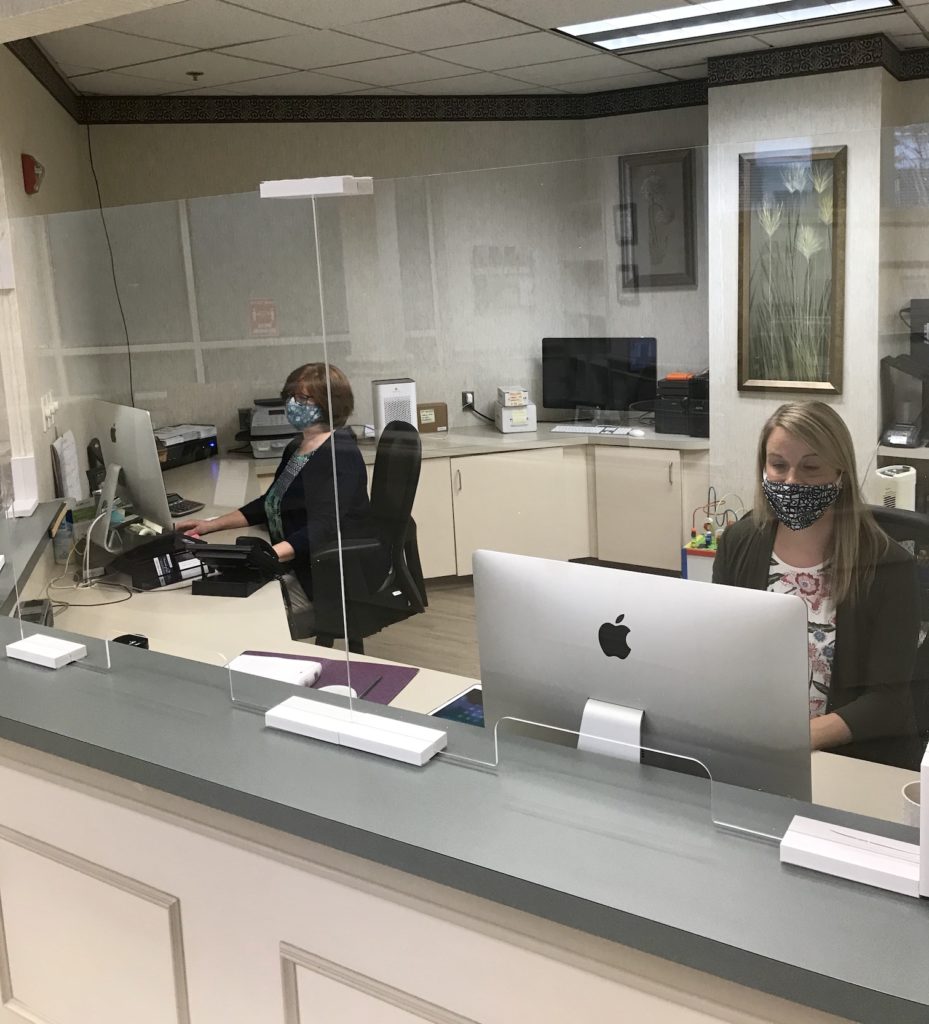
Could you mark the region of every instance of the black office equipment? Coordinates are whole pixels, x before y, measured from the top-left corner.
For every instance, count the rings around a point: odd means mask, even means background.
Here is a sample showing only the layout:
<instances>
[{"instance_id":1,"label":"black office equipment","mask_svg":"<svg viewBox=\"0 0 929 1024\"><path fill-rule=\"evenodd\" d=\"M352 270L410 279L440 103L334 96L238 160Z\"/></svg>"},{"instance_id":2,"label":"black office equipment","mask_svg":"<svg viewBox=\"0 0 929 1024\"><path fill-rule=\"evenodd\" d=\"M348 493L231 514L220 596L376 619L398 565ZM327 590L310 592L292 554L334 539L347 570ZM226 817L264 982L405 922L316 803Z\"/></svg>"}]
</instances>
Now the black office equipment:
<instances>
[{"instance_id":1,"label":"black office equipment","mask_svg":"<svg viewBox=\"0 0 929 1024\"><path fill-rule=\"evenodd\" d=\"M542 404L549 409L574 409L584 407L610 411L624 411L639 403L653 401L656 395L657 342L655 338L542 338Z\"/></svg>"},{"instance_id":2,"label":"black office equipment","mask_svg":"<svg viewBox=\"0 0 929 1024\"><path fill-rule=\"evenodd\" d=\"M909 754L901 759L902 766L918 771L921 755L929 739L929 640L924 640L917 650L916 663L911 689L918 739ZM881 528L893 539L912 549L917 557L921 551L929 551L929 516L914 511L876 506L869 506L869 510ZM920 568L920 579L921 621L929 621L929 579ZM843 748L837 747L834 752L841 753ZM922 559L917 558L918 565Z\"/></svg>"},{"instance_id":3,"label":"black office equipment","mask_svg":"<svg viewBox=\"0 0 929 1024\"><path fill-rule=\"evenodd\" d=\"M130 576L134 589L148 591L190 580L198 579L207 573L200 560L190 552L191 542L183 535L168 530L153 537L143 539L135 537L130 533L120 533L126 549L111 562L110 567L113 571Z\"/></svg>"},{"instance_id":4,"label":"black office equipment","mask_svg":"<svg viewBox=\"0 0 929 1024\"><path fill-rule=\"evenodd\" d=\"M198 595L237 597L247 597L272 579L281 577L284 570L274 550L268 542L258 537L238 537L234 544L215 544L185 539L185 546L188 552L209 568L215 570L216 574L195 580L191 588L192 593Z\"/></svg>"},{"instance_id":5,"label":"black office equipment","mask_svg":"<svg viewBox=\"0 0 929 1024\"><path fill-rule=\"evenodd\" d=\"M299 614L292 608L286 586L281 586L293 638L316 637L317 644L330 647L335 639L347 636L348 650L363 654L363 640L391 624L425 611L427 600L416 538L416 526L411 514L420 475L422 441L414 425L396 420L386 426L377 445L371 491L371 516L374 534L369 538L343 538L340 559L344 571L345 619L343 615L339 546L335 542L313 552L311 564L313 585L312 608Z\"/></svg>"},{"instance_id":6,"label":"black office equipment","mask_svg":"<svg viewBox=\"0 0 929 1024\"><path fill-rule=\"evenodd\" d=\"M882 438L885 443L902 447L917 447L923 444L925 437L925 414L929 406L929 352L925 360L912 354L883 357L880 361L880 380L882 415Z\"/></svg>"},{"instance_id":7,"label":"black office equipment","mask_svg":"<svg viewBox=\"0 0 929 1024\"><path fill-rule=\"evenodd\" d=\"M655 406L655 433L684 434L697 437L709 437L709 416L710 402L708 373L687 377L665 378L658 382Z\"/></svg>"}]
</instances>

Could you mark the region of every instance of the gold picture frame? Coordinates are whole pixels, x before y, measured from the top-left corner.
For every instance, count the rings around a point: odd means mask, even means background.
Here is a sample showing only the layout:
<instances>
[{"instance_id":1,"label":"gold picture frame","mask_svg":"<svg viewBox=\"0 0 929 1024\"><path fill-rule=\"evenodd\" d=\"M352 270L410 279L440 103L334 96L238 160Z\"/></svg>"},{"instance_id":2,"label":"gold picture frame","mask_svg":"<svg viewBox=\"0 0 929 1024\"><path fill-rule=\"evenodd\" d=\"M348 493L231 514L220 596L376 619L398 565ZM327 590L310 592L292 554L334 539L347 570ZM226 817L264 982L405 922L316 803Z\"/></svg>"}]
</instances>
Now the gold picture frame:
<instances>
[{"instance_id":1,"label":"gold picture frame","mask_svg":"<svg viewBox=\"0 0 929 1024\"><path fill-rule=\"evenodd\" d=\"M782 391L840 394L842 390L844 324L844 289L847 173L847 146L739 156L739 202L738 387L740 391Z\"/></svg>"}]
</instances>

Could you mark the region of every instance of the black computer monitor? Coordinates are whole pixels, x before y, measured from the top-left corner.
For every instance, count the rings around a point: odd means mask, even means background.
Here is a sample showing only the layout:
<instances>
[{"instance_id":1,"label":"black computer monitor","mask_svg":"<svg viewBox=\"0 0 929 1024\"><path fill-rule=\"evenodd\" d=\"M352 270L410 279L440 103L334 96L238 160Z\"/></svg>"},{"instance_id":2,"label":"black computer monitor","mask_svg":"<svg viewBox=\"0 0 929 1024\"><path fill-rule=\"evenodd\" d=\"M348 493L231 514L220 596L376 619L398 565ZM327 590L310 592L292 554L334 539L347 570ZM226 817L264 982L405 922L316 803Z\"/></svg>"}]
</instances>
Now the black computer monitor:
<instances>
[{"instance_id":1,"label":"black computer monitor","mask_svg":"<svg viewBox=\"0 0 929 1024\"><path fill-rule=\"evenodd\" d=\"M657 344L655 338L638 337L634 338L542 338L542 406L551 409L566 409L587 406L609 411L626 411L637 403L654 400L656 396L657 362Z\"/></svg>"}]
</instances>

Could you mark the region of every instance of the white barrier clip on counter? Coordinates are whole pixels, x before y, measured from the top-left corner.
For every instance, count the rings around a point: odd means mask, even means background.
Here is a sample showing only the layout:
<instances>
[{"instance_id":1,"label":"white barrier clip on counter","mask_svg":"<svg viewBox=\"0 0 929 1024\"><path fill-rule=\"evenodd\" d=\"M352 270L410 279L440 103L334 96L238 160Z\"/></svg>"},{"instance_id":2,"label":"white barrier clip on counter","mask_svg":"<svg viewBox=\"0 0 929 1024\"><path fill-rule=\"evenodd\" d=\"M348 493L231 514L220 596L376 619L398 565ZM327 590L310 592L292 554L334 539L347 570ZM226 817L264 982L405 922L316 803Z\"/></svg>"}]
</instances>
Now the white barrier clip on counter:
<instances>
[{"instance_id":1,"label":"white barrier clip on counter","mask_svg":"<svg viewBox=\"0 0 929 1024\"><path fill-rule=\"evenodd\" d=\"M920 807L920 844L908 843L798 815L794 817L780 844L780 862L807 868L913 897L929 897L929 804L923 795ZM921 763L921 794L929 792L929 746Z\"/></svg>"}]
</instances>

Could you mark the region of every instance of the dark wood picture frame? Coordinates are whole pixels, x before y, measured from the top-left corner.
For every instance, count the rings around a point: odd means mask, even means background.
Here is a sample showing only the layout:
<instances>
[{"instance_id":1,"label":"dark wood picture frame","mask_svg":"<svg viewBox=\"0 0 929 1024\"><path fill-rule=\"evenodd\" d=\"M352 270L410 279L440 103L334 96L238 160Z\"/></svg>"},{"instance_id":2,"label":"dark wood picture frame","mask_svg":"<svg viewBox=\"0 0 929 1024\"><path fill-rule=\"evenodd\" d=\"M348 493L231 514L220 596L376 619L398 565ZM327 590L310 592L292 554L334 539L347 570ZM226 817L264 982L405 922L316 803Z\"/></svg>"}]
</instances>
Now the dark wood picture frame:
<instances>
[{"instance_id":1,"label":"dark wood picture frame","mask_svg":"<svg viewBox=\"0 0 929 1024\"><path fill-rule=\"evenodd\" d=\"M841 394L843 378L844 298L847 179L847 146L837 146L739 156L738 390Z\"/></svg>"},{"instance_id":2,"label":"dark wood picture frame","mask_svg":"<svg viewBox=\"0 0 929 1024\"><path fill-rule=\"evenodd\" d=\"M637 268L637 276L624 277L624 286L628 288L651 289L690 287L696 286L694 176L694 152L688 149L619 157L619 170L621 201L618 208L630 207L632 229L616 240L622 249L622 264Z\"/></svg>"}]
</instances>

